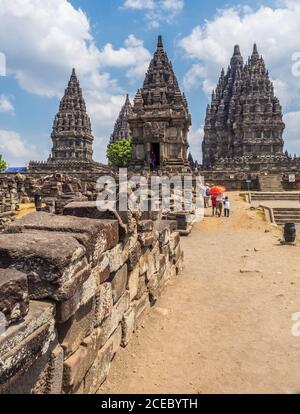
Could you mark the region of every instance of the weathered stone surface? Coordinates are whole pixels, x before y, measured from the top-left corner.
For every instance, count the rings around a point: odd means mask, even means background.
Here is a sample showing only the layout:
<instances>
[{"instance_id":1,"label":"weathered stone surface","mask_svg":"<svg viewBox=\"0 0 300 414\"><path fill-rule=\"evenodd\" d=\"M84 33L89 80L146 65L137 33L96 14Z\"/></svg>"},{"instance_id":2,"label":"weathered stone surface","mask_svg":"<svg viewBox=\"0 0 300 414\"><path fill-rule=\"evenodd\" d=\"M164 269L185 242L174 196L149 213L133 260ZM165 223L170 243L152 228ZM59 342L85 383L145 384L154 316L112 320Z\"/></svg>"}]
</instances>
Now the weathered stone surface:
<instances>
[{"instance_id":1,"label":"weathered stone surface","mask_svg":"<svg viewBox=\"0 0 300 414\"><path fill-rule=\"evenodd\" d=\"M66 393L73 393L77 392L81 385L89 369L92 365L96 359L99 347L99 337L100 333L99 328L93 332L91 336L85 339L82 344L76 352L64 362L63 385L63 391Z\"/></svg>"},{"instance_id":2,"label":"weathered stone surface","mask_svg":"<svg viewBox=\"0 0 300 414\"><path fill-rule=\"evenodd\" d=\"M124 314L129 307L129 293L127 290L115 306L113 308L111 316L106 319L101 326L100 343L100 347L103 347L108 340L112 334L117 328L119 324L122 320Z\"/></svg>"},{"instance_id":3,"label":"weathered stone surface","mask_svg":"<svg viewBox=\"0 0 300 414\"><path fill-rule=\"evenodd\" d=\"M96 295L96 301L95 320L94 325L95 327L99 327L105 319L111 316L113 308L114 302L113 304L113 299L112 286L110 282L106 283L104 283L100 286L98 291Z\"/></svg>"},{"instance_id":4,"label":"weathered stone surface","mask_svg":"<svg viewBox=\"0 0 300 414\"><path fill-rule=\"evenodd\" d=\"M83 340L92 332L94 324L95 312L95 298L92 298L88 303L80 307L75 314L67 321L61 324L57 324L58 340L64 350L65 357L67 357L74 353L79 347Z\"/></svg>"},{"instance_id":5,"label":"weathered stone surface","mask_svg":"<svg viewBox=\"0 0 300 414\"><path fill-rule=\"evenodd\" d=\"M154 224L152 220L142 220L138 222L138 232L140 233L145 232L149 232L153 230Z\"/></svg>"},{"instance_id":6,"label":"weathered stone surface","mask_svg":"<svg viewBox=\"0 0 300 414\"><path fill-rule=\"evenodd\" d=\"M136 297L138 292L140 273L140 269L138 264L132 272L130 272L128 279L128 289L130 297L130 301L134 300Z\"/></svg>"},{"instance_id":7,"label":"weathered stone surface","mask_svg":"<svg viewBox=\"0 0 300 414\"><path fill-rule=\"evenodd\" d=\"M129 245L118 244L116 247L108 251L104 254L105 259L102 259L107 263L109 263L110 267L110 271L111 273L115 272L120 269L123 265L123 264L127 262L129 255L130 248Z\"/></svg>"},{"instance_id":8,"label":"weathered stone surface","mask_svg":"<svg viewBox=\"0 0 300 414\"><path fill-rule=\"evenodd\" d=\"M118 244L119 238L119 224L117 220L93 220L85 217L81 218L70 216L63 216L45 213L43 212L36 212L25 216L10 226L9 231L12 232L22 232L36 230L51 232L57 232L68 233L73 236L81 243L85 246L87 255L90 260L96 263L104 252L105 251L112 248Z\"/></svg>"},{"instance_id":9,"label":"weathered stone surface","mask_svg":"<svg viewBox=\"0 0 300 414\"><path fill-rule=\"evenodd\" d=\"M15 380L13 379L7 382L3 387L2 392L6 394L22 394L20 395L29 394L61 394L62 390L63 362L63 350L55 340L51 345L47 353L38 358L26 372Z\"/></svg>"},{"instance_id":10,"label":"weathered stone surface","mask_svg":"<svg viewBox=\"0 0 300 414\"><path fill-rule=\"evenodd\" d=\"M170 245L169 243L170 254L172 257L175 253L175 250L178 245L180 242L180 236L178 232L173 232L170 237Z\"/></svg>"},{"instance_id":11,"label":"weathered stone surface","mask_svg":"<svg viewBox=\"0 0 300 414\"><path fill-rule=\"evenodd\" d=\"M148 247L154 244L156 238L155 236L155 232L153 231L147 231L149 232L140 233L138 239L141 244L142 247Z\"/></svg>"},{"instance_id":12,"label":"weathered stone surface","mask_svg":"<svg viewBox=\"0 0 300 414\"><path fill-rule=\"evenodd\" d=\"M147 279L149 280L153 274L157 273L159 271L160 259L160 252L159 243L157 243L155 247L150 251L148 261L148 265Z\"/></svg>"},{"instance_id":13,"label":"weathered stone surface","mask_svg":"<svg viewBox=\"0 0 300 414\"><path fill-rule=\"evenodd\" d=\"M13 269L0 269L0 310L5 316L8 325L19 321L25 317L28 312L29 308L28 288L27 277L25 274L20 272Z\"/></svg>"},{"instance_id":14,"label":"weathered stone surface","mask_svg":"<svg viewBox=\"0 0 300 414\"><path fill-rule=\"evenodd\" d=\"M137 305L133 304L131 306L125 314L122 320L122 346L125 347L127 346L131 339L135 330L136 314L136 306Z\"/></svg>"},{"instance_id":15,"label":"weathered stone surface","mask_svg":"<svg viewBox=\"0 0 300 414\"><path fill-rule=\"evenodd\" d=\"M30 298L37 299L41 299L49 297L55 300L60 301L67 300L75 294L78 287L81 284L89 277L90 269L85 256L86 250L76 239L71 236L64 234L59 237L50 232L40 232L32 234L0 234L0 266L4 268L13 267L27 274L28 278L29 290Z\"/></svg>"},{"instance_id":16,"label":"weathered stone surface","mask_svg":"<svg viewBox=\"0 0 300 414\"><path fill-rule=\"evenodd\" d=\"M120 268L117 272L112 274L109 280L111 282L113 299L113 303L115 304L120 298L124 293L126 289L128 281L128 277L127 264L126 264Z\"/></svg>"},{"instance_id":17,"label":"weathered stone surface","mask_svg":"<svg viewBox=\"0 0 300 414\"><path fill-rule=\"evenodd\" d=\"M140 275L146 274L148 272L149 268L149 260L150 250L148 249L145 251L144 252L139 261L139 267Z\"/></svg>"},{"instance_id":18,"label":"weathered stone surface","mask_svg":"<svg viewBox=\"0 0 300 414\"><path fill-rule=\"evenodd\" d=\"M147 291L146 277L147 276L143 275L139 277L138 287L138 291L136 297L137 300L141 298Z\"/></svg>"},{"instance_id":19,"label":"weathered stone surface","mask_svg":"<svg viewBox=\"0 0 300 414\"><path fill-rule=\"evenodd\" d=\"M0 393L3 386L7 385L9 381L15 381L34 364L36 360L44 355L48 350L51 343L55 340L54 319L54 306L50 304L37 302L30 302L29 312L23 322L9 327L4 334L0 335Z\"/></svg>"},{"instance_id":20,"label":"weathered stone surface","mask_svg":"<svg viewBox=\"0 0 300 414\"><path fill-rule=\"evenodd\" d=\"M159 258L159 277L162 277L165 272L167 263L167 257L163 255L160 255Z\"/></svg>"},{"instance_id":21,"label":"weathered stone surface","mask_svg":"<svg viewBox=\"0 0 300 414\"><path fill-rule=\"evenodd\" d=\"M141 322L146 313L150 310L151 304L150 306L149 293L145 293L142 297L142 298L135 302L136 310L136 326L140 326L139 325Z\"/></svg>"},{"instance_id":22,"label":"weathered stone surface","mask_svg":"<svg viewBox=\"0 0 300 414\"><path fill-rule=\"evenodd\" d=\"M151 304L154 304L158 299L160 294L159 293L159 275L158 273L154 273L149 280L147 285L149 293L149 296Z\"/></svg>"},{"instance_id":23,"label":"weathered stone surface","mask_svg":"<svg viewBox=\"0 0 300 414\"><path fill-rule=\"evenodd\" d=\"M142 255L142 251L141 246L139 242L138 242L136 243L135 243L134 247L130 249L129 253L128 262L128 271L131 272L136 266L139 261L139 260Z\"/></svg>"},{"instance_id":24,"label":"weathered stone surface","mask_svg":"<svg viewBox=\"0 0 300 414\"><path fill-rule=\"evenodd\" d=\"M77 290L75 294L71 298L66 301L57 303L56 308L56 321L59 323L63 323L70 319L80 307L87 304L96 294L97 290L97 286L94 274L91 275Z\"/></svg>"},{"instance_id":25,"label":"weathered stone surface","mask_svg":"<svg viewBox=\"0 0 300 414\"><path fill-rule=\"evenodd\" d=\"M113 343L109 341L99 352L92 366L88 372L85 379L85 394L95 394L100 387L106 379L110 369L111 363L113 356Z\"/></svg>"}]
</instances>

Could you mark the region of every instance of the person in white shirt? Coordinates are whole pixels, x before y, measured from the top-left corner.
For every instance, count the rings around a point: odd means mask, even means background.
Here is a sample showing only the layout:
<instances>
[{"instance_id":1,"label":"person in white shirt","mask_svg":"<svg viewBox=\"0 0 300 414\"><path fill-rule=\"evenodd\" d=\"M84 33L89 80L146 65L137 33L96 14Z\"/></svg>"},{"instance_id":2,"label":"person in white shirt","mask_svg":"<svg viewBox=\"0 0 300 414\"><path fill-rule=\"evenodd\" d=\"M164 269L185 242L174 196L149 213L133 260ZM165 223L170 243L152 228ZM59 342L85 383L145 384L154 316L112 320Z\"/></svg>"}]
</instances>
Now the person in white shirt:
<instances>
[{"instance_id":1,"label":"person in white shirt","mask_svg":"<svg viewBox=\"0 0 300 414\"><path fill-rule=\"evenodd\" d=\"M225 197L224 206L224 216L229 218L230 216L230 202L228 197Z\"/></svg>"}]
</instances>

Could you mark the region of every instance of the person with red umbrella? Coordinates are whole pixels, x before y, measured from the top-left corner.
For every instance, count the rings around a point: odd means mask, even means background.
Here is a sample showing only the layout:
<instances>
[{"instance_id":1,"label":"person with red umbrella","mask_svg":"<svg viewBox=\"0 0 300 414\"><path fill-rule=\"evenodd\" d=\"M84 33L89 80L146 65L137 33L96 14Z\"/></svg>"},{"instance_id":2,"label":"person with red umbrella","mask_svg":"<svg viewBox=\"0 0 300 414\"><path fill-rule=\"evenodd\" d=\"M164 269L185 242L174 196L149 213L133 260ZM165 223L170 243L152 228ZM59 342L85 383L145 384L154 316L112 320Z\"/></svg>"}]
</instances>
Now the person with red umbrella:
<instances>
[{"instance_id":1,"label":"person with red umbrella","mask_svg":"<svg viewBox=\"0 0 300 414\"><path fill-rule=\"evenodd\" d=\"M227 189L223 186L214 186L209 190L209 194L212 198L213 211L213 215L214 217L216 210L218 213L219 217L221 217L223 208L223 194L226 190Z\"/></svg>"}]
</instances>

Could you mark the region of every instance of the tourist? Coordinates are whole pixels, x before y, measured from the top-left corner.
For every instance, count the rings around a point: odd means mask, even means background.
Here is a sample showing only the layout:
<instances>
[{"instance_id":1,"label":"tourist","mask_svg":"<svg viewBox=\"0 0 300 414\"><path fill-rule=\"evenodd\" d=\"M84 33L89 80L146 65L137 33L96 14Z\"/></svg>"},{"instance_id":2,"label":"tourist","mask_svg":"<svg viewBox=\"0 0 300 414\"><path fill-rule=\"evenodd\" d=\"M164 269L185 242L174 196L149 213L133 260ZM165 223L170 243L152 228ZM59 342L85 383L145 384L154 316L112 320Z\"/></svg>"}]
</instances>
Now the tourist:
<instances>
[{"instance_id":1,"label":"tourist","mask_svg":"<svg viewBox=\"0 0 300 414\"><path fill-rule=\"evenodd\" d=\"M224 198L222 193L220 193L216 198L216 208L218 216L221 217L223 209L223 206Z\"/></svg>"},{"instance_id":2,"label":"tourist","mask_svg":"<svg viewBox=\"0 0 300 414\"><path fill-rule=\"evenodd\" d=\"M155 155L154 151L152 151L150 160L152 169L155 170L156 166L156 153Z\"/></svg>"},{"instance_id":3,"label":"tourist","mask_svg":"<svg viewBox=\"0 0 300 414\"><path fill-rule=\"evenodd\" d=\"M230 202L228 197L225 197L224 204L224 216L229 218L230 216Z\"/></svg>"},{"instance_id":4,"label":"tourist","mask_svg":"<svg viewBox=\"0 0 300 414\"><path fill-rule=\"evenodd\" d=\"M204 202L204 208L208 208L209 206L209 199L210 201L209 191L210 189L208 185L202 185L200 188L201 194L203 198Z\"/></svg>"},{"instance_id":5,"label":"tourist","mask_svg":"<svg viewBox=\"0 0 300 414\"><path fill-rule=\"evenodd\" d=\"M212 215L215 216L217 209L217 198L214 194L211 198L212 202Z\"/></svg>"}]
</instances>

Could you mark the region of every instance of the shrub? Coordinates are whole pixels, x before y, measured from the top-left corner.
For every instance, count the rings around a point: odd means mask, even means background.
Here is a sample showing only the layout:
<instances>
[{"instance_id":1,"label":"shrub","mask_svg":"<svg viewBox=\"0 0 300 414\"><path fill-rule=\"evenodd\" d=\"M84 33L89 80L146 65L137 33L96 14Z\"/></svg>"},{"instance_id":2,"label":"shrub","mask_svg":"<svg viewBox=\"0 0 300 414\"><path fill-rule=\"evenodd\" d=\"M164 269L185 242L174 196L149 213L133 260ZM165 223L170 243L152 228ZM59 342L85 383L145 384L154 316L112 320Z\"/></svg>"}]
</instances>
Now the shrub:
<instances>
[{"instance_id":1,"label":"shrub","mask_svg":"<svg viewBox=\"0 0 300 414\"><path fill-rule=\"evenodd\" d=\"M7 164L3 159L1 153L0 155L0 172L2 172L6 170L7 168Z\"/></svg>"},{"instance_id":2,"label":"shrub","mask_svg":"<svg viewBox=\"0 0 300 414\"><path fill-rule=\"evenodd\" d=\"M109 163L110 166L121 168L124 168L128 166L131 159L132 153L132 141L129 137L129 139L122 139L114 143L110 144L109 145L107 149L107 156Z\"/></svg>"}]
</instances>

